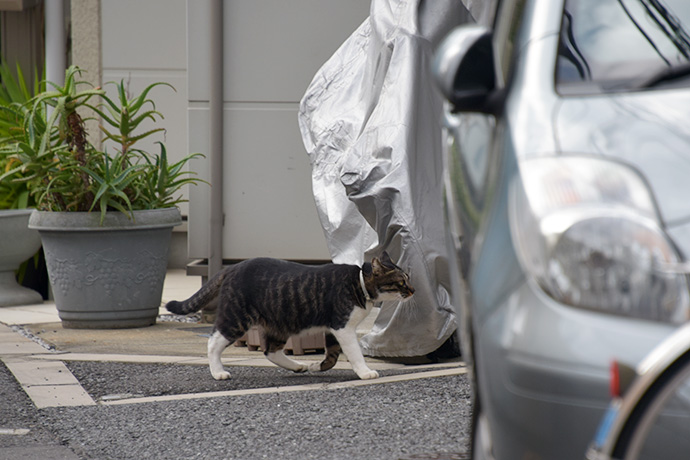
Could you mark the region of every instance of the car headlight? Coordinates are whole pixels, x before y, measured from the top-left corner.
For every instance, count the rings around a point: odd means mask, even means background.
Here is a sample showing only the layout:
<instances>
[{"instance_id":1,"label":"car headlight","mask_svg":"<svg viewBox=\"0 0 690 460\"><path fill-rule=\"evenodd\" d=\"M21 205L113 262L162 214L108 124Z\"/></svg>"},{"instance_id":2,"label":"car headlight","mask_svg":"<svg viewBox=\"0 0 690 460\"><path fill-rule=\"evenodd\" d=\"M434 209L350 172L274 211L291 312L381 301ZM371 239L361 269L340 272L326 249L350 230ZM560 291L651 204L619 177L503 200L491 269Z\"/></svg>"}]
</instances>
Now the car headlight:
<instances>
[{"instance_id":1,"label":"car headlight","mask_svg":"<svg viewBox=\"0 0 690 460\"><path fill-rule=\"evenodd\" d=\"M622 164L600 158L576 156L528 158L520 163L521 180L512 183L510 207L511 235L523 268L550 297L566 305L651 320L673 323L686 322L689 317L688 277L671 269L682 265L678 254L661 227L656 206L646 183L633 169Z\"/></svg>"}]
</instances>

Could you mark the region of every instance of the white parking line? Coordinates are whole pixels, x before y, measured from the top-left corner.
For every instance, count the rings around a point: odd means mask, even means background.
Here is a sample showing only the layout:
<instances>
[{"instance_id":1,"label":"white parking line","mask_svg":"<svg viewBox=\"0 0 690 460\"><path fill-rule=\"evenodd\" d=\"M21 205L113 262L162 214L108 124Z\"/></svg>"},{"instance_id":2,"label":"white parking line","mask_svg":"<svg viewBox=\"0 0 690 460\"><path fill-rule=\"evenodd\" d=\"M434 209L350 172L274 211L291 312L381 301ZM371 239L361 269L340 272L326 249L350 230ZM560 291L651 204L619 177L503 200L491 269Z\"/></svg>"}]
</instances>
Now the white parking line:
<instances>
[{"instance_id":1,"label":"white parking line","mask_svg":"<svg viewBox=\"0 0 690 460\"><path fill-rule=\"evenodd\" d=\"M30 429L18 428L19 429L5 428L0 428L0 435L22 436L28 434L30 431Z\"/></svg>"},{"instance_id":2,"label":"white parking line","mask_svg":"<svg viewBox=\"0 0 690 460\"><path fill-rule=\"evenodd\" d=\"M327 384L312 384L278 387L272 387L199 393L135 398L110 401L102 401L98 404L107 405L114 405L135 404L170 401L241 396L249 395L324 390L330 390L350 388L372 385L391 383L421 379L460 375L468 372L464 366L423 372L416 372L398 375L387 376L369 380L356 380Z\"/></svg>"}]
</instances>

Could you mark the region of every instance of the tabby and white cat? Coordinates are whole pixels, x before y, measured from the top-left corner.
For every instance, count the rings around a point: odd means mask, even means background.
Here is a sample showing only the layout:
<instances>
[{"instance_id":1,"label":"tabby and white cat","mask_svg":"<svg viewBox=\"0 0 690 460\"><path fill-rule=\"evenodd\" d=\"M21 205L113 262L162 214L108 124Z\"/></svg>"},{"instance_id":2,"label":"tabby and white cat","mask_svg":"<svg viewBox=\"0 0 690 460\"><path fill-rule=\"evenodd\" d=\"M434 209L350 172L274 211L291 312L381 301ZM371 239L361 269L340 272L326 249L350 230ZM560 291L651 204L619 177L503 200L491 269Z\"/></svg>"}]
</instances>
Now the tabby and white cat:
<instances>
[{"instance_id":1,"label":"tabby and white cat","mask_svg":"<svg viewBox=\"0 0 690 460\"><path fill-rule=\"evenodd\" d=\"M231 374L222 367L221 354L225 348L239 338L254 324L264 327L268 346L264 354L274 364L295 372L324 371L333 368L342 350L347 357L355 373L362 379L378 378L378 373L367 366L358 343L356 327L369 313L375 302L410 298L415 290L409 285L409 276L391 260L385 251L381 257L363 265L330 264L313 266L267 258L250 259L223 269L190 298L182 302L170 301L165 307L174 314L188 314L199 310L217 298L218 302L214 331L208 342L208 355L211 374L218 380L229 379ZM300 363L289 358L282 352L288 337L307 332L326 331L326 354L323 361L311 364Z\"/></svg>"}]
</instances>

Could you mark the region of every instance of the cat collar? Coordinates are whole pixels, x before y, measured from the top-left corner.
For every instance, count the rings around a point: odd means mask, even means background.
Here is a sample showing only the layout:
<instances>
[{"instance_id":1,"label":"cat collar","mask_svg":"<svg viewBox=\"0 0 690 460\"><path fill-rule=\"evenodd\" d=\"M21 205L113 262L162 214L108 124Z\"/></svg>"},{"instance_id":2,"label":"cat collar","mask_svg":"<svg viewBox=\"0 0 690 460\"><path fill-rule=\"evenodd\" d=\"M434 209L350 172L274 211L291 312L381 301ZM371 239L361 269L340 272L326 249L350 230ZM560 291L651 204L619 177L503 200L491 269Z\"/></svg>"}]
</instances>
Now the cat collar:
<instances>
[{"instance_id":1,"label":"cat collar","mask_svg":"<svg viewBox=\"0 0 690 460\"><path fill-rule=\"evenodd\" d=\"M372 300L370 295L366 287L362 270L360 270L359 276L360 284L364 294L366 301L370 301Z\"/></svg>"}]
</instances>

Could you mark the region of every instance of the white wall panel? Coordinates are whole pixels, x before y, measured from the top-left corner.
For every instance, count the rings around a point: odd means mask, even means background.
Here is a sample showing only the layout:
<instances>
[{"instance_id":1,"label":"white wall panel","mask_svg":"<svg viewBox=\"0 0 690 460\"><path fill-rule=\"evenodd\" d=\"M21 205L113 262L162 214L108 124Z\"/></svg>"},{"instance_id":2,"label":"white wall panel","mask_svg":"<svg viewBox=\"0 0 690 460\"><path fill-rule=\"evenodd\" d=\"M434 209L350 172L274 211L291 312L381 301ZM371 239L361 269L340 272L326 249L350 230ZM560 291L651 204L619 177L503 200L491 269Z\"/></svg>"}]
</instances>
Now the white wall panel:
<instances>
[{"instance_id":1,"label":"white wall panel","mask_svg":"<svg viewBox=\"0 0 690 460\"><path fill-rule=\"evenodd\" d=\"M166 87L157 87L149 93L149 97L155 101L157 110L166 117L155 125L166 129L165 133L159 133L141 142L140 147L145 150L158 153L161 148L154 143L159 140L165 143L170 161L178 161L188 154L187 91L186 0L101 0L102 28L102 82L107 82L124 80L132 94L139 92L155 81L163 81L172 84L176 91ZM111 97L116 97L113 85L104 85ZM180 207L183 214L188 214L188 203L183 203ZM148 122L142 124L142 129L151 129L153 125ZM183 196L188 197L188 191L185 187Z\"/></svg>"},{"instance_id":2,"label":"white wall panel","mask_svg":"<svg viewBox=\"0 0 690 460\"><path fill-rule=\"evenodd\" d=\"M298 102L318 69L362 22L368 16L370 0L225 0L224 5L224 89L226 101L253 102ZM207 81L208 56L205 52L209 47L208 34L204 34L208 15L208 2L204 0L195 0L189 2L189 68L190 82ZM192 83L189 92L190 100L199 101L208 100L208 86Z\"/></svg>"},{"instance_id":3,"label":"white wall panel","mask_svg":"<svg viewBox=\"0 0 690 460\"><path fill-rule=\"evenodd\" d=\"M101 0L102 22L102 64L104 68L115 68L132 70L169 69L186 69L186 0Z\"/></svg>"},{"instance_id":4,"label":"white wall panel","mask_svg":"<svg viewBox=\"0 0 690 460\"><path fill-rule=\"evenodd\" d=\"M285 102L298 101L318 69L354 30L368 14L369 1L315 0L238 0L229 2L224 15L226 27L224 41L226 59L224 63L226 75L233 75L226 80L225 99L232 101L250 101Z\"/></svg>"},{"instance_id":5,"label":"white wall panel","mask_svg":"<svg viewBox=\"0 0 690 460\"><path fill-rule=\"evenodd\" d=\"M229 161L224 162L224 206L226 213L224 240L225 253L239 259L261 256L284 258L319 259L328 258L324 236L319 223L311 190L311 173L309 163L303 149L299 132L295 128L295 107L264 107L260 104L250 106L225 108L226 150L229 154ZM257 136L257 126L261 132Z\"/></svg>"},{"instance_id":6,"label":"white wall panel","mask_svg":"<svg viewBox=\"0 0 690 460\"><path fill-rule=\"evenodd\" d=\"M227 259L241 259L259 256L268 256L291 259L330 259L316 211L311 186L311 168L301 140L297 120L299 100L316 72L341 44L368 17L370 0L225 0L224 5L224 172L223 195L225 219L223 257ZM208 72L209 66L207 24L209 20L209 2L200 0L189 0L188 5L188 80L190 144L194 150L207 146L208 126ZM205 258L208 253L209 192L199 186L191 191L190 228L190 258ZM195 165L203 169L203 174L208 175L208 165L200 162Z\"/></svg>"}]
</instances>

